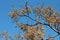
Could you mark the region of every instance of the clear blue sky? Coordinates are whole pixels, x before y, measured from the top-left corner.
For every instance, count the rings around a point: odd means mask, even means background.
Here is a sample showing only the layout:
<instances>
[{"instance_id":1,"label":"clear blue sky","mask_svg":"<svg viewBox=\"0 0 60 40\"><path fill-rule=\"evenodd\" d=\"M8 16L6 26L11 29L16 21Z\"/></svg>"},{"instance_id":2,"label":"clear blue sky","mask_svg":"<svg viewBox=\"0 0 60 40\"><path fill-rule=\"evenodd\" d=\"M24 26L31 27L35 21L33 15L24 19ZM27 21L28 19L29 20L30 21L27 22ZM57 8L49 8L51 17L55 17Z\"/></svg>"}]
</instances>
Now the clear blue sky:
<instances>
[{"instance_id":1,"label":"clear blue sky","mask_svg":"<svg viewBox=\"0 0 60 40\"><path fill-rule=\"evenodd\" d=\"M8 16L9 12L13 11L12 10L11 4L14 4L15 7L20 9L20 7L21 9L20 4L24 4L26 0L0 0L0 32L5 31L9 32L10 35L11 33L11 35L15 33L18 33L19 32L19 28L15 28L14 26L15 26L14 22L13 24L11 18ZM60 12L60 0L29 0L28 3L29 1L28 5L32 7L30 8L33 8L38 4L42 6L42 2L45 2L45 7L48 6L52 6L54 10L58 12L59 14ZM45 26L46 29L44 30L46 31L45 34L46 34L45 38L49 36L47 35L52 36L54 36L56 33L48 27ZM55 38L55 40L59 40L59 36ZM23 21L24 21L24 20L23 19Z\"/></svg>"}]
</instances>

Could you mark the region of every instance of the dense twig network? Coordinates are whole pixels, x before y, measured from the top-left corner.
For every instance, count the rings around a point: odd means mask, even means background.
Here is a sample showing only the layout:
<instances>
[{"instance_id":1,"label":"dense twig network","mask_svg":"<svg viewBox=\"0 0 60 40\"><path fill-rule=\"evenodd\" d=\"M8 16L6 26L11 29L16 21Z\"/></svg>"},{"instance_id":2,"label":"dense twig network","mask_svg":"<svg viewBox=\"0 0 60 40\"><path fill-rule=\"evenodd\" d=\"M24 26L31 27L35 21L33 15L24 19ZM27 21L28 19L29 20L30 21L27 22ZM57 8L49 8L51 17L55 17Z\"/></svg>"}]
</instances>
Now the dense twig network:
<instances>
[{"instance_id":1,"label":"dense twig network","mask_svg":"<svg viewBox=\"0 0 60 40\"><path fill-rule=\"evenodd\" d=\"M28 1L27 0L25 5L25 9L21 9L22 10L14 9L14 11L11 14L8 15L16 22L16 24L19 28L21 28L24 32L26 32L24 36L26 38L26 40L43 40L44 39L43 37L44 37L44 27L42 25L46 25L46 28L47 26L50 27L51 29L54 30L58 35L60 35L60 14L59 14L53 10L53 8L49 6L50 7L42 8L40 6L38 6L34 8L33 11L31 11L31 7L27 5L28 4ZM35 22L35 24L29 24L27 23L27 24L25 24L23 23L21 24L21 23L18 23L20 21L16 20L18 17L26 17L32 20L33 21ZM35 18L33 18L30 16L30 14L32 15L32 14L34 14ZM42 22L40 20L43 18L44 19L44 22ZM53 40L53 38L50 37L47 40L50 39L50 40ZM32 12L34 12L32 13ZM35 19L36 18L36 19ZM29 20L28 20L29 21ZM46 22L47 22L47 23Z\"/></svg>"}]
</instances>

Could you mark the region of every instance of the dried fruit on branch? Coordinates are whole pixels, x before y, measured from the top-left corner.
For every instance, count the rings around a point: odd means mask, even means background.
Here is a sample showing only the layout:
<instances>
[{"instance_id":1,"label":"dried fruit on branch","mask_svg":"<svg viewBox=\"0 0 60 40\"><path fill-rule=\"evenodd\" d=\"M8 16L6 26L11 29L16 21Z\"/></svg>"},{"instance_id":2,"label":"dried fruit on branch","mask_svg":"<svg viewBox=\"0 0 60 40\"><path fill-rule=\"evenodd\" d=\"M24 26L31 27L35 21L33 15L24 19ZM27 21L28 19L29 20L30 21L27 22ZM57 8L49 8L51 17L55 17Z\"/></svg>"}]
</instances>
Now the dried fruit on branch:
<instances>
[{"instance_id":1,"label":"dried fruit on branch","mask_svg":"<svg viewBox=\"0 0 60 40\"><path fill-rule=\"evenodd\" d=\"M28 32L25 34L25 38L27 39L31 39L35 40L36 36L37 38L38 39L43 38L44 34L44 33L38 30L41 30L37 28L39 27L30 27Z\"/></svg>"},{"instance_id":2,"label":"dried fruit on branch","mask_svg":"<svg viewBox=\"0 0 60 40\"><path fill-rule=\"evenodd\" d=\"M26 12L31 13L31 10L29 6L27 6L26 11Z\"/></svg>"},{"instance_id":3,"label":"dried fruit on branch","mask_svg":"<svg viewBox=\"0 0 60 40\"><path fill-rule=\"evenodd\" d=\"M23 31L27 31L28 27L27 25L23 24L17 24L17 26L21 28Z\"/></svg>"},{"instance_id":4,"label":"dried fruit on branch","mask_svg":"<svg viewBox=\"0 0 60 40\"><path fill-rule=\"evenodd\" d=\"M9 14L10 17L13 18L17 16L18 14L17 9L14 9L13 13Z\"/></svg>"}]
</instances>

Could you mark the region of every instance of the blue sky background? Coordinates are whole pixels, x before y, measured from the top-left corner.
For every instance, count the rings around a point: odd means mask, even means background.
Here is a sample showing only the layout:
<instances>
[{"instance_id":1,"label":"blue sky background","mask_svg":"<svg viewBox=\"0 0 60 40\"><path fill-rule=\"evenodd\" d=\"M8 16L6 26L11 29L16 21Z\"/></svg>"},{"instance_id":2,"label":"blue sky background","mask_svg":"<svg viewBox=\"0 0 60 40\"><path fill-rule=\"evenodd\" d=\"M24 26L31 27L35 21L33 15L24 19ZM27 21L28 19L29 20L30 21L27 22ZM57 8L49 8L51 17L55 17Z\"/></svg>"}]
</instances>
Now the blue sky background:
<instances>
[{"instance_id":1,"label":"blue sky background","mask_svg":"<svg viewBox=\"0 0 60 40\"><path fill-rule=\"evenodd\" d=\"M15 26L14 22L13 24L12 21L10 17L7 15L12 11L12 7L11 4L14 4L15 7L21 9L20 4L24 4L26 0L0 0L0 32L6 31L10 33L9 34L13 35L15 33L19 33L17 32L22 31L18 28L13 27ZM58 12L59 14L60 12L60 0L29 0L28 3L29 6L31 6L32 10L38 3L41 7L42 5L42 3L45 2L45 6L44 7L48 6L52 6L54 10ZM45 34L46 34L45 38L49 36L47 35L51 36L54 36L56 33L48 27L47 26L43 26L45 27ZM60 36L58 36L53 40L59 40L60 38ZM23 19L22 21L24 21Z\"/></svg>"}]
</instances>

